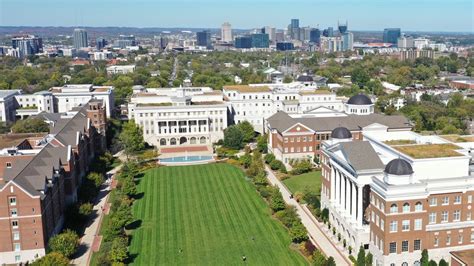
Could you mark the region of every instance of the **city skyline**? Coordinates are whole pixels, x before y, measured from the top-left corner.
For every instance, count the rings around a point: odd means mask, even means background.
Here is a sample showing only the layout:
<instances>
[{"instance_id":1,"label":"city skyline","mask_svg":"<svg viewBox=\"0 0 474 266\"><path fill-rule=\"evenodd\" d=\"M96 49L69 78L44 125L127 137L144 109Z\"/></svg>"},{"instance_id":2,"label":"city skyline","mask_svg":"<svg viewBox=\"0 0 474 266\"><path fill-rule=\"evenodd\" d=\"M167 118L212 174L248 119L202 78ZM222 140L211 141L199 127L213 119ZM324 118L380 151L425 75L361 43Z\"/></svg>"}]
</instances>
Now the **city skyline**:
<instances>
[{"instance_id":1,"label":"city skyline","mask_svg":"<svg viewBox=\"0 0 474 266\"><path fill-rule=\"evenodd\" d=\"M392 1L369 0L361 1L349 0L323 1L298 0L294 1L246 0L237 1L233 0L225 1L207 0L201 1L179 0L175 1L165 0L154 2L150 0L130 1L121 0L117 1L104 0L99 4L90 0L71 3L67 5L57 0L49 0L38 2L30 0L5 0L0 3L0 26L79 26L96 27L113 26L146 28L150 27L197 28L219 28L222 23L227 21L231 24L233 29L247 29L268 26L280 28L286 28L292 18L300 18L300 26L318 26L324 28L330 26L337 26L338 21L342 22L349 21L349 30L368 30L381 31L385 28L399 27L406 31L474 32L473 4L470 0L455 0L446 5L444 1L439 0L431 1L422 0L410 1L406 0ZM112 5L114 12L109 12Z\"/></svg>"}]
</instances>

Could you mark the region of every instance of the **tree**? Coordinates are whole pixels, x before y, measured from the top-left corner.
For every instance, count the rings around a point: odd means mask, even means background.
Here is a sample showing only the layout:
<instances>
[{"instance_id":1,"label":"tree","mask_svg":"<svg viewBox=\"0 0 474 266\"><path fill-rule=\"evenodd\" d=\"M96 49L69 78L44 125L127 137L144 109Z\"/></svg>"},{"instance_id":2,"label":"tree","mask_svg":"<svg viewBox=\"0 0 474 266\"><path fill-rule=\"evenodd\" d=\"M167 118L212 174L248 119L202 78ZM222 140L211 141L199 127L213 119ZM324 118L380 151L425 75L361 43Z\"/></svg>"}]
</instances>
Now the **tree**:
<instances>
[{"instance_id":1,"label":"tree","mask_svg":"<svg viewBox=\"0 0 474 266\"><path fill-rule=\"evenodd\" d=\"M321 266L326 265L327 261L327 260L323 254L318 250L316 250L313 255L313 261L312 265L317 266Z\"/></svg>"},{"instance_id":2,"label":"tree","mask_svg":"<svg viewBox=\"0 0 474 266\"><path fill-rule=\"evenodd\" d=\"M430 260L428 264L430 266L437 266L437 265L436 261L432 260Z\"/></svg>"},{"instance_id":3,"label":"tree","mask_svg":"<svg viewBox=\"0 0 474 266\"><path fill-rule=\"evenodd\" d=\"M60 253L56 252L50 252L43 257L34 261L31 265L36 266L53 266L51 265L58 266L65 266L69 265L69 259Z\"/></svg>"},{"instance_id":4,"label":"tree","mask_svg":"<svg viewBox=\"0 0 474 266\"><path fill-rule=\"evenodd\" d=\"M364 246L360 246L359 251L357 257L356 264L354 265L359 266L365 266L365 251L363 247Z\"/></svg>"},{"instance_id":5,"label":"tree","mask_svg":"<svg viewBox=\"0 0 474 266\"><path fill-rule=\"evenodd\" d=\"M90 203L83 203L85 204L81 204L79 207L78 213L83 216L88 216L92 213L93 207L94 206Z\"/></svg>"},{"instance_id":6,"label":"tree","mask_svg":"<svg viewBox=\"0 0 474 266\"><path fill-rule=\"evenodd\" d=\"M297 221L297 222L293 224L289 231L291 237L293 242L296 243L300 243L304 241L308 240L307 230L306 229L300 221Z\"/></svg>"},{"instance_id":7,"label":"tree","mask_svg":"<svg viewBox=\"0 0 474 266\"><path fill-rule=\"evenodd\" d=\"M294 80L293 79L291 76L287 75L284 77L283 83L290 83Z\"/></svg>"},{"instance_id":8,"label":"tree","mask_svg":"<svg viewBox=\"0 0 474 266\"><path fill-rule=\"evenodd\" d=\"M125 237L117 237L112 240L111 248L109 252L109 260L114 263L118 263L123 262L128 258L128 239Z\"/></svg>"},{"instance_id":9,"label":"tree","mask_svg":"<svg viewBox=\"0 0 474 266\"><path fill-rule=\"evenodd\" d=\"M242 132L237 126L233 125L224 130L224 146L228 148L236 149L240 149L243 147L243 143L244 137Z\"/></svg>"},{"instance_id":10,"label":"tree","mask_svg":"<svg viewBox=\"0 0 474 266\"><path fill-rule=\"evenodd\" d=\"M272 192L270 203L270 208L275 212L285 209L286 205L280 192L277 188Z\"/></svg>"},{"instance_id":11,"label":"tree","mask_svg":"<svg viewBox=\"0 0 474 266\"><path fill-rule=\"evenodd\" d=\"M365 261L365 266L372 266L373 264L373 257L372 253L369 252L366 256Z\"/></svg>"},{"instance_id":12,"label":"tree","mask_svg":"<svg viewBox=\"0 0 474 266\"><path fill-rule=\"evenodd\" d=\"M443 259L441 259L438 265L441 266L448 266L449 264Z\"/></svg>"},{"instance_id":13,"label":"tree","mask_svg":"<svg viewBox=\"0 0 474 266\"><path fill-rule=\"evenodd\" d=\"M253 139L255 134L255 131L251 123L245 120L237 124L238 129L239 128L243 135L243 141L247 143Z\"/></svg>"},{"instance_id":14,"label":"tree","mask_svg":"<svg viewBox=\"0 0 474 266\"><path fill-rule=\"evenodd\" d=\"M261 135L257 137L257 149L262 153L267 153L268 151L268 141L267 143L268 136L266 133L265 135Z\"/></svg>"},{"instance_id":15,"label":"tree","mask_svg":"<svg viewBox=\"0 0 474 266\"><path fill-rule=\"evenodd\" d=\"M136 184L134 181L134 177L132 176L127 176L121 183L121 191L127 195L131 197L136 195L137 193L137 189Z\"/></svg>"},{"instance_id":16,"label":"tree","mask_svg":"<svg viewBox=\"0 0 474 266\"><path fill-rule=\"evenodd\" d=\"M274 154L269 153L265 155L264 158L265 163L269 164L275 160L275 158Z\"/></svg>"},{"instance_id":17,"label":"tree","mask_svg":"<svg viewBox=\"0 0 474 266\"><path fill-rule=\"evenodd\" d=\"M331 255L327 260L326 264L324 265L327 266L336 266L336 264L334 259Z\"/></svg>"},{"instance_id":18,"label":"tree","mask_svg":"<svg viewBox=\"0 0 474 266\"><path fill-rule=\"evenodd\" d=\"M369 83L370 78L368 72L362 67L361 66L354 68L354 69L351 74L351 81L356 84L360 87L364 87L365 86L368 81Z\"/></svg>"},{"instance_id":19,"label":"tree","mask_svg":"<svg viewBox=\"0 0 474 266\"><path fill-rule=\"evenodd\" d=\"M49 132L49 125L41 119L39 118L30 118L23 120L19 120L13 125L11 129L13 133L36 133Z\"/></svg>"},{"instance_id":20,"label":"tree","mask_svg":"<svg viewBox=\"0 0 474 266\"><path fill-rule=\"evenodd\" d=\"M239 156L239 161L242 165L243 166L247 169L251 164L252 160L252 158L250 154L247 153L245 154L240 157Z\"/></svg>"},{"instance_id":21,"label":"tree","mask_svg":"<svg viewBox=\"0 0 474 266\"><path fill-rule=\"evenodd\" d=\"M75 253L79 245L79 238L77 234L73 231L68 229L64 231L64 232L54 236L49 240L49 248L50 248L52 252L57 252L69 258L70 257Z\"/></svg>"},{"instance_id":22,"label":"tree","mask_svg":"<svg viewBox=\"0 0 474 266\"><path fill-rule=\"evenodd\" d=\"M99 188L103 182L103 178L102 174L94 172L92 172L88 174L86 178L94 184L96 188Z\"/></svg>"},{"instance_id":23,"label":"tree","mask_svg":"<svg viewBox=\"0 0 474 266\"><path fill-rule=\"evenodd\" d=\"M135 124L134 120L130 120L124 124L122 131L119 136L120 141L124 147L125 152L127 156L132 154L144 148L144 144L143 133L141 129Z\"/></svg>"},{"instance_id":24,"label":"tree","mask_svg":"<svg viewBox=\"0 0 474 266\"><path fill-rule=\"evenodd\" d=\"M421 266L428 266L429 264L429 257L427 249L423 249L421 256L420 262Z\"/></svg>"}]
</instances>

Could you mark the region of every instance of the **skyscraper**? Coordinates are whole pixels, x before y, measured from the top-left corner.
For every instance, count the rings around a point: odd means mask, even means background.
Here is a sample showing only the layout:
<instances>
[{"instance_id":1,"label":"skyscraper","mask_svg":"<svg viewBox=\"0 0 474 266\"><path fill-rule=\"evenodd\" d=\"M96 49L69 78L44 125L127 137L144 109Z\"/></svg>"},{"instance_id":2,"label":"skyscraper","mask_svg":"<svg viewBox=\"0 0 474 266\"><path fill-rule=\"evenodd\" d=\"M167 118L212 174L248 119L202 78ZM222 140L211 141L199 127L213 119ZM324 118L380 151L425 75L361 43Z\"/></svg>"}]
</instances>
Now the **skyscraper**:
<instances>
[{"instance_id":1,"label":"skyscraper","mask_svg":"<svg viewBox=\"0 0 474 266\"><path fill-rule=\"evenodd\" d=\"M262 33L268 34L269 35L269 39L271 43L275 43L276 41L276 28L271 27L267 26L266 25L263 29L262 27Z\"/></svg>"},{"instance_id":2,"label":"skyscraper","mask_svg":"<svg viewBox=\"0 0 474 266\"><path fill-rule=\"evenodd\" d=\"M291 19L291 28L299 28L299 19Z\"/></svg>"},{"instance_id":3,"label":"skyscraper","mask_svg":"<svg viewBox=\"0 0 474 266\"><path fill-rule=\"evenodd\" d=\"M96 49L99 50L103 49L107 44L107 41L102 37L100 37L96 39Z\"/></svg>"},{"instance_id":4,"label":"skyscraper","mask_svg":"<svg viewBox=\"0 0 474 266\"><path fill-rule=\"evenodd\" d=\"M300 19L291 19L291 24L289 26L289 34L291 38L295 40L299 40L300 38L299 20Z\"/></svg>"},{"instance_id":5,"label":"skyscraper","mask_svg":"<svg viewBox=\"0 0 474 266\"><path fill-rule=\"evenodd\" d=\"M334 37L333 27L328 27L328 28L323 30L323 36L328 37Z\"/></svg>"},{"instance_id":6,"label":"skyscraper","mask_svg":"<svg viewBox=\"0 0 474 266\"><path fill-rule=\"evenodd\" d=\"M384 43L388 43L397 44L398 39L401 35L401 29L399 28L385 28L383 34L383 41Z\"/></svg>"},{"instance_id":7,"label":"skyscraper","mask_svg":"<svg viewBox=\"0 0 474 266\"><path fill-rule=\"evenodd\" d=\"M88 47L88 41L87 32L83 29L76 28L75 30L74 28L74 36L73 34L74 42L74 48L79 49L86 47Z\"/></svg>"},{"instance_id":8,"label":"skyscraper","mask_svg":"<svg viewBox=\"0 0 474 266\"><path fill-rule=\"evenodd\" d=\"M240 37L236 37L235 40L235 47L241 49L248 49L252 47L252 37L250 36L242 36Z\"/></svg>"},{"instance_id":9,"label":"skyscraper","mask_svg":"<svg viewBox=\"0 0 474 266\"><path fill-rule=\"evenodd\" d=\"M349 51L353 50L353 33L349 32L345 32L342 36L342 50L345 51Z\"/></svg>"},{"instance_id":10,"label":"skyscraper","mask_svg":"<svg viewBox=\"0 0 474 266\"><path fill-rule=\"evenodd\" d=\"M227 22L226 22L222 24L221 29L221 40L224 42L228 42L228 43L232 42L233 38L232 37L232 33L231 24Z\"/></svg>"},{"instance_id":11,"label":"skyscraper","mask_svg":"<svg viewBox=\"0 0 474 266\"><path fill-rule=\"evenodd\" d=\"M19 48L18 49L18 56L20 57L24 57L30 55L31 55L42 52L43 50L42 42L42 38L37 37L33 35L23 35L21 36L17 36L12 38L12 47L15 49Z\"/></svg>"},{"instance_id":12,"label":"skyscraper","mask_svg":"<svg viewBox=\"0 0 474 266\"><path fill-rule=\"evenodd\" d=\"M211 48L212 46L211 39L211 35L209 31L205 30L204 31L198 32L196 34L197 39L196 44L198 46L203 46L207 48Z\"/></svg>"},{"instance_id":13,"label":"skyscraper","mask_svg":"<svg viewBox=\"0 0 474 266\"><path fill-rule=\"evenodd\" d=\"M320 44L320 37L321 33L319 29L312 29L310 32L310 41L311 43Z\"/></svg>"},{"instance_id":14,"label":"skyscraper","mask_svg":"<svg viewBox=\"0 0 474 266\"><path fill-rule=\"evenodd\" d=\"M338 20L338 29L340 34L342 35L347 32L348 28L348 23L347 20L345 24L340 24Z\"/></svg>"}]
</instances>

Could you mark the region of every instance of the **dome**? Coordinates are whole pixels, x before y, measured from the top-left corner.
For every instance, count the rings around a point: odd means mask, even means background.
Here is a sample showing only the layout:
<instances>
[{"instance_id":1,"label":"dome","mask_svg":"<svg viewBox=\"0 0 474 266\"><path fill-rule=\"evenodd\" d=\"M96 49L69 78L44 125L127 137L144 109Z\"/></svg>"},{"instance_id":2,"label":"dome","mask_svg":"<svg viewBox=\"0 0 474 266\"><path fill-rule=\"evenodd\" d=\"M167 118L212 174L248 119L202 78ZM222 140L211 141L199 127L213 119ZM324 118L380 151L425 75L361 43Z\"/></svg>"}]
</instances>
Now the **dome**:
<instances>
[{"instance_id":1,"label":"dome","mask_svg":"<svg viewBox=\"0 0 474 266\"><path fill-rule=\"evenodd\" d=\"M347 128L343 127L338 127L333 130L332 130L331 134L331 138L338 139L347 139L352 138L352 134L351 133Z\"/></svg>"},{"instance_id":2,"label":"dome","mask_svg":"<svg viewBox=\"0 0 474 266\"><path fill-rule=\"evenodd\" d=\"M387 164L385 168L385 172L388 174L395 175L409 175L413 174L413 170L411 164L405 160L399 158L391 161Z\"/></svg>"},{"instance_id":3,"label":"dome","mask_svg":"<svg viewBox=\"0 0 474 266\"><path fill-rule=\"evenodd\" d=\"M358 105L370 105L372 104L372 100L371 102L370 98L363 94L359 94L354 96L353 96L348 100L347 104Z\"/></svg>"}]
</instances>

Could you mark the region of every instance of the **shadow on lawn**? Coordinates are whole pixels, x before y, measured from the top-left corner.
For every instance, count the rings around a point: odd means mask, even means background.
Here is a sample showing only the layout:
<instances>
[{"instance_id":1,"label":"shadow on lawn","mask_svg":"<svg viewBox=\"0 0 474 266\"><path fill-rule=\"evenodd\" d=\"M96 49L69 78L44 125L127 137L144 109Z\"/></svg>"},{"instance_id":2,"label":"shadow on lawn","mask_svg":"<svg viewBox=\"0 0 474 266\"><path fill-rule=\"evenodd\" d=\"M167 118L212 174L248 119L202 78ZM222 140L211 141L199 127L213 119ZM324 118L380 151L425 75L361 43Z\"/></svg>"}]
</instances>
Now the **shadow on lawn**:
<instances>
[{"instance_id":1,"label":"shadow on lawn","mask_svg":"<svg viewBox=\"0 0 474 266\"><path fill-rule=\"evenodd\" d=\"M129 224L124 228L127 230L134 230L140 228L142 224L142 220L140 219L137 220Z\"/></svg>"}]
</instances>

